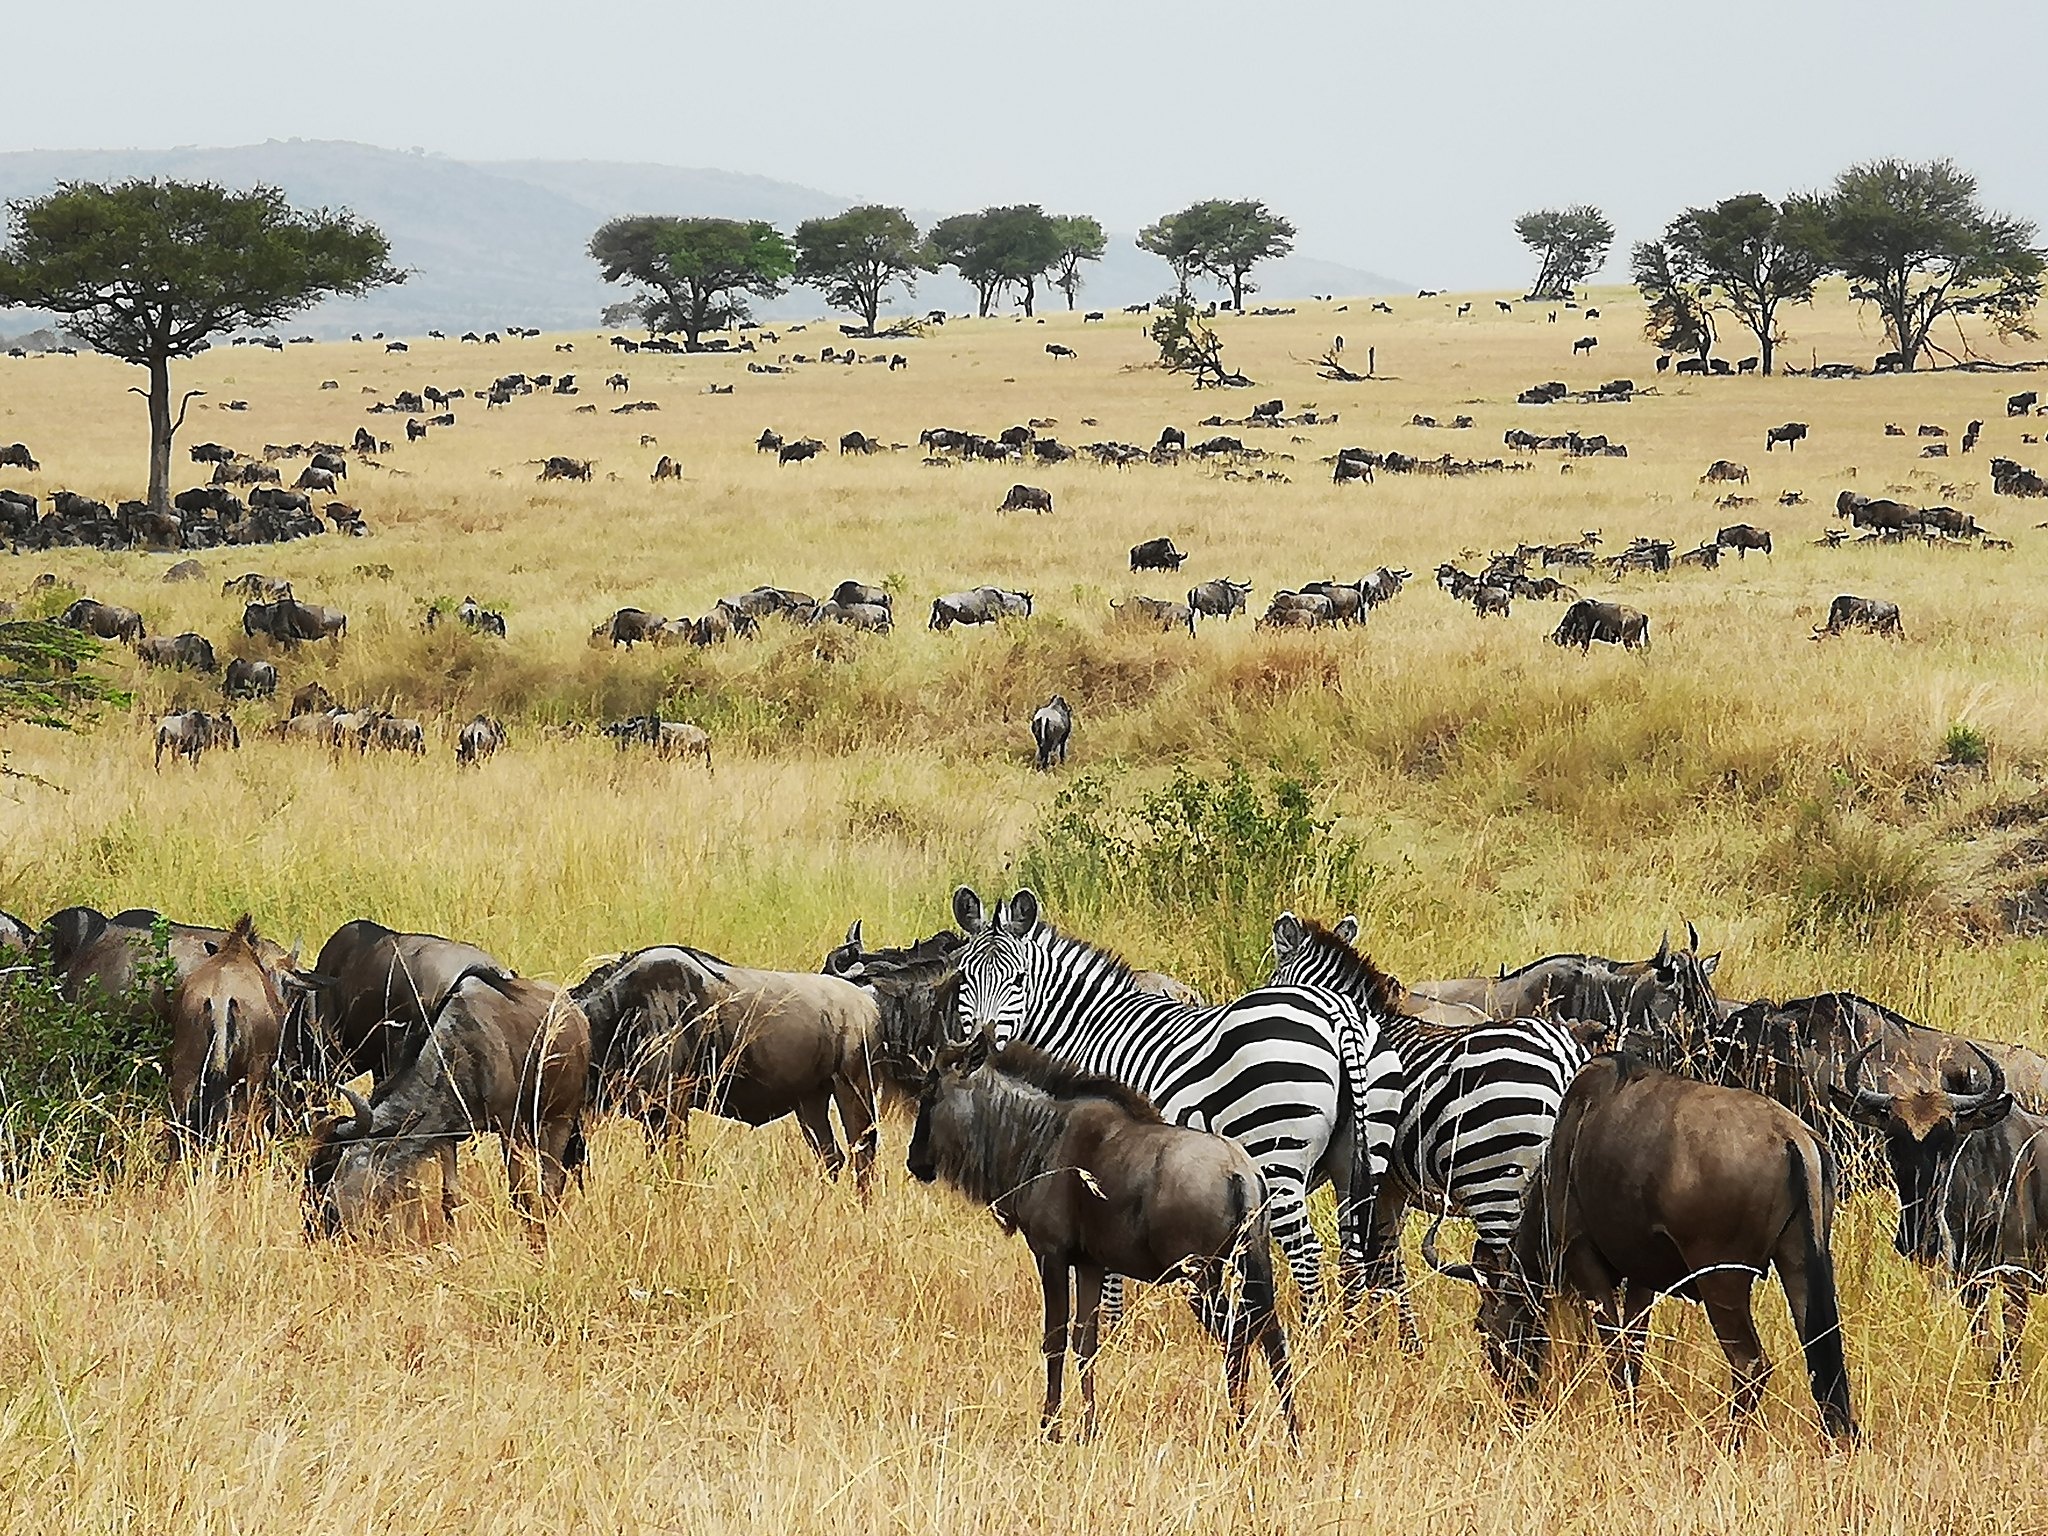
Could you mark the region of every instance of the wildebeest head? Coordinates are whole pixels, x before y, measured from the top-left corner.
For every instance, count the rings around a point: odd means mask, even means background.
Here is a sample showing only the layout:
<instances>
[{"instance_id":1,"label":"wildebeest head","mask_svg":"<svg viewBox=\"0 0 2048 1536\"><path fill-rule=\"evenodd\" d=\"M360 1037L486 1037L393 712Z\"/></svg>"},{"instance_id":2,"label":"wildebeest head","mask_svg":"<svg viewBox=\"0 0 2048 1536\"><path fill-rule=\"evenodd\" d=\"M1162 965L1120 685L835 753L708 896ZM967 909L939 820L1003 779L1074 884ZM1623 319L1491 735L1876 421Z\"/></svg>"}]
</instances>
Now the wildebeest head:
<instances>
[{"instance_id":1,"label":"wildebeest head","mask_svg":"<svg viewBox=\"0 0 2048 1536\"><path fill-rule=\"evenodd\" d=\"M1514 1400L1525 1400L1536 1393L1549 1350L1548 1313L1550 1296L1549 1259L1541 1239L1547 1224L1540 1214L1547 1204L1545 1170L1539 1165L1524 1190L1524 1214L1507 1260L1498 1267L1468 1263L1447 1263L1438 1255L1437 1240L1442 1221L1440 1213L1424 1237L1421 1256L1439 1274L1474 1285L1479 1299L1476 1323L1488 1369Z\"/></svg>"},{"instance_id":2,"label":"wildebeest head","mask_svg":"<svg viewBox=\"0 0 2048 1536\"><path fill-rule=\"evenodd\" d=\"M2014 1107L2002 1067L1980 1046L1970 1043L1989 1075L1988 1085L1980 1091L1954 1091L1946 1075L1939 1085L1925 1083L1904 1091L1883 1092L1863 1084L1865 1062L1881 1042L1872 1040L1849 1058L1844 1083L1828 1085L1837 1108L1854 1121L1882 1132L1902 1207L1893 1245L1901 1255L1927 1262L1944 1262L1953 1257L1954 1239L1942 1219L1944 1187L1964 1138L1999 1123Z\"/></svg>"},{"instance_id":3,"label":"wildebeest head","mask_svg":"<svg viewBox=\"0 0 2048 1536\"><path fill-rule=\"evenodd\" d=\"M367 1213L382 1209L399 1187L411 1182L418 1166L430 1153L422 1147L417 1160L402 1166L372 1155L378 1139L373 1137L373 1112L369 1103L349 1087L338 1090L351 1107L350 1114L332 1116L317 1127L309 1153L302 1196L307 1238L333 1238L356 1227Z\"/></svg>"}]
</instances>

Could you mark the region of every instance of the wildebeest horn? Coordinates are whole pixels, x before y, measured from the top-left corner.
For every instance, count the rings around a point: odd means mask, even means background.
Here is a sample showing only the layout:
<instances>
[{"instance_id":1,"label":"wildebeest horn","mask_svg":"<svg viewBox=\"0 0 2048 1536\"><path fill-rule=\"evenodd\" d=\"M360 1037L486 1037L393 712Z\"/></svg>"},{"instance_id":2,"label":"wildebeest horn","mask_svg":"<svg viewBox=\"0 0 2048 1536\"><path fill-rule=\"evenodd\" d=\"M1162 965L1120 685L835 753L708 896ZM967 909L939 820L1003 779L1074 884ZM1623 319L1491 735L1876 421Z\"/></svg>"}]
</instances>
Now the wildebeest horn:
<instances>
[{"instance_id":1,"label":"wildebeest horn","mask_svg":"<svg viewBox=\"0 0 2048 1536\"><path fill-rule=\"evenodd\" d=\"M845 943L857 949L862 948L862 922L861 918L856 918L849 927L846 936Z\"/></svg>"},{"instance_id":2,"label":"wildebeest horn","mask_svg":"<svg viewBox=\"0 0 2048 1536\"><path fill-rule=\"evenodd\" d=\"M1424 1237L1421 1247L1421 1255L1431 1268L1445 1277L1478 1286L1485 1285L1485 1278L1475 1265L1468 1263L1445 1263L1440 1257L1436 1241L1444 1218L1440 1209Z\"/></svg>"},{"instance_id":3,"label":"wildebeest horn","mask_svg":"<svg viewBox=\"0 0 2048 1536\"><path fill-rule=\"evenodd\" d=\"M1863 1088L1860 1081L1862 1066L1867 1057L1878 1048L1880 1041L1874 1040L1861 1048L1851 1057L1847 1067L1844 1092L1856 1111L1881 1125L1889 1119L1892 1107L1891 1096Z\"/></svg>"},{"instance_id":4,"label":"wildebeest horn","mask_svg":"<svg viewBox=\"0 0 2048 1536\"><path fill-rule=\"evenodd\" d=\"M1951 1093L1947 1095L1952 1115L1958 1122L1983 1116L1996 1101L2006 1096L2006 1077L1998 1062L1976 1042L1972 1041L1970 1047L1984 1063L1990 1075L1990 1085L1984 1092L1972 1095ZM1999 1116L1989 1116L1993 1121L2003 1115L2002 1109Z\"/></svg>"},{"instance_id":5,"label":"wildebeest horn","mask_svg":"<svg viewBox=\"0 0 2048 1536\"><path fill-rule=\"evenodd\" d=\"M344 1086L339 1091L350 1104L353 1114L353 1119L349 1126L337 1131L337 1138L355 1139L368 1135L372 1127L372 1115L369 1103L352 1089Z\"/></svg>"}]
</instances>

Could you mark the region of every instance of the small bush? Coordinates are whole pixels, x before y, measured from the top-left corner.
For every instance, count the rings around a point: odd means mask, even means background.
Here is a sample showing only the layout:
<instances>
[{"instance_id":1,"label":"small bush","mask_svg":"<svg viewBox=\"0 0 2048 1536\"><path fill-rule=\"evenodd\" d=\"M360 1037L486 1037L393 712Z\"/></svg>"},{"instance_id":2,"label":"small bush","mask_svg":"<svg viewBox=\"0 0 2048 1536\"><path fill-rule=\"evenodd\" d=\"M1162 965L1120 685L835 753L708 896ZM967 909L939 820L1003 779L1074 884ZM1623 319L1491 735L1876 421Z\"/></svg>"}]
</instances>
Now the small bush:
<instances>
[{"instance_id":1,"label":"small bush","mask_svg":"<svg viewBox=\"0 0 2048 1536\"><path fill-rule=\"evenodd\" d=\"M1829 804L1811 801L1802 806L1792 827L1768 847L1759 862L1759 874L1782 890L1792 905L1792 929L1806 938L1830 933L1860 939L1898 932L1910 918L1924 914L1936 890L1936 876L1923 852L1904 837Z\"/></svg>"},{"instance_id":2,"label":"small bush","mask_svg":"<svg viewBox=\"0 0 2048 1536\"><path fill-rule=\"evenodd\" d=\"M67 1189L113 1180L159 1156L161 1141L151 1128L162 1122L166 1086L162 1069L169 1043L154 1010L79 1005L65 1001L48 978L32 967L0 972L0 1183L17 1184L28 1180Z\"/></svg>"},{"instance_id":3,"label":"small bush","mask_svg":"<svg viewBox=\"0 0 2048 1536\"><path fill-rule=\"evenodd\" d=\"M1150 915L1160 928L1192 924L1208 952L1220 955L1226 973L1239 981L1264 973L1274 916L1288 906L1322 910L1357 901L1374 877L1358 843L1319 810L1302 782L1275 774L1262 786L1239 764L1213 780L1178 769L1169 784L1128 804L1118 802L1105 778L1087 773L1060 794L1020 861L1019 874L1038 892L1056 921L1084 929L1108 913Z\"/></svg>"},{"instance_id":4,"label":"small bush","mask_svg":"<svg viewBox=\"0 0 2048 1536\"><path fill-rule=\"evenodd\" d=\"M1960 720L1950 725L1944 738L1944 760L1949 763L1963 765L1983 765L1988 759L1988 741L1982 729Z\"/></svg>"}]
</instances>

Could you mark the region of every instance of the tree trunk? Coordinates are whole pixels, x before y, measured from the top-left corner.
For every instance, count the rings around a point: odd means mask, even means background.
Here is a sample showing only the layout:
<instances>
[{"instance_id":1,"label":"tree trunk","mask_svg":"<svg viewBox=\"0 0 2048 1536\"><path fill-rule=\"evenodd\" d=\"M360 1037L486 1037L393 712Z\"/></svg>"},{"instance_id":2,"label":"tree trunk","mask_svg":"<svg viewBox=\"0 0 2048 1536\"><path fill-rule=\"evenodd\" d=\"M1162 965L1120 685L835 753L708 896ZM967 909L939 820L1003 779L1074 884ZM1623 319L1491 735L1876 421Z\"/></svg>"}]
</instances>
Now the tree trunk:
<instances>
[{"instance_id":1,"label":"tree trunk","mask_svg":"<svg viewBox=\"0 0 2048 1536\"><path fill-rule=\"evenodd\" d=\"M1243 311L1244 285L1246 278L1246 272L1242 270L1233 271L1231 284L1233 311L1241 315Z\"/></svg>"},{"instance_id":2,"label":"tree trunk","mask_svg":"<svg viewBox=\"0 0 2048 1536\"><path fill-rule=\"evenodd\" d=\"M1761 338L1761 371L1763 376L1768 377L1772 375L1774 358L1774 348L1772 336L1768 333Z\"/></svg>"},{"instance_id":3,"label":"tree trunk","mask_svg":"<svg viewBox=\"0 0 2048 1536\"><path fill-rule=\"evenodd\" d=\"M871 337L877 328L880 300L880 285L878 284L862 295L863 305L863 315L868 333Z\"/></svg>"},{"instance_id":4,"label":"tree trunk","mask_svg":"<svg viewBox=\"0 0 2048 1536\"><path fill-rule=\"evenodd\" d=\"M1774 356L1773 336L1774 332L1775 303L1765 303L1761 308L1761 323L1758 332L1761 356L1761 374L1767 378L1772 375Z\"/></svg>"},{"instance_id":5,"label":"tree trunk","mask_svg":"<svg viewBox=\"0 0 2048 1536\"><path fill-rule=\"evenodd\" d=\"M1036 276L1026 276L1024 284L1023 302L1025 316L1029 318L1035 316L1035 290Z\"/></svg>"},{"instance_id":6,"label":"tree trunk","mask_svg":"<svg viewBox=\"0 0 2048 1536\"><path fill-rule=\"evenodd\" d=\"M168 357L151 357L146 365L149 373L147 396L150 430L150 448L148 501L152 512L165 514L170 512L170 481L173 427L169 402L170 384Z\"/></svg>"},{"instance_id":7,"label":"tree trunk","mask_svg":"<svg viewBox=\"0 0 2048 1536\"><path fill-rule=\"evenodd\" d=\"M1065 296L1067 311L1072 312L1076 306L1076 295L1079 284L1075 279L1075 274L1070 273L1063 276L1060 285Z\"/></svg>"}]
</instances>

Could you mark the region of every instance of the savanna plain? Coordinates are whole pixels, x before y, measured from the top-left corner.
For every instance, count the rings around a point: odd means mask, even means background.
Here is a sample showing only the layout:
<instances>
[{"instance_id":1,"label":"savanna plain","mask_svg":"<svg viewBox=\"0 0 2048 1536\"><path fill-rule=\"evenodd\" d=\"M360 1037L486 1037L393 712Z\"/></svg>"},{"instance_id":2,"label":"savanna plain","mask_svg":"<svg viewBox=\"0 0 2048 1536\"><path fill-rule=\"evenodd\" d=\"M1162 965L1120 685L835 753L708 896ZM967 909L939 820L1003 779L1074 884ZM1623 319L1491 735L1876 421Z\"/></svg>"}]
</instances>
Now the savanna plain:
<instances>
[{"instance_id":1,"label":"savanna plain","mask_svg":"<svg viewBox=\"0 0 2048 1536\"><path fill-rule=\"evenodd\" d=\"M2032 375L1953 371L1849 380L1659 377L1632 297L1596 290L1599 319L1462 295L1219 319L1227 356L1258 388L1199 392L1156 367L1140 318L955 321L899 343L909 363L749 373L741 357L618 355L598 336L216 349L181 370L195 403L182 445L399 438L348 478L373 534L202 554L206 581L165 585L171 555L0 555L0 594L39 614L86 593L281 666L278 704L239 705L243 750L153 768L155 717L218 697L214 680L144 671L118 646L100 664L135 696L74 732L0 729L15 778L0 786L0 905L31 920L76 902L319 941L352 916L470 939L525 973L573 982L603 955L678 940L751 964L813 970L853 918L891 944L946 926L951 889L1037 887L1053 920L1218 996L1262 979L1275 906L1362 920L1361 946L1405 979L1480 974L1563 949L1636 957L1696 923L1725 997L1854 989L1939 1028L2047 1045L2039 890L2048 879L2048 545L2036 503L1993 497L1988 459L2042 460L2003 405ZM1891 1251L1891 1194L1854 1195L1835 1234L1861 1445L1824 1446L1776 1287L1757 1292L1777 1376L1760 1422L1730 1439L1724 1361L1696 1311L1664 1303L1639 1414L1617 1402L1590 1342L1561 1349L1538 1412L1512 1423L1479 1358L1467 1289L1415 1269L1427 1350L1401 1355L1390 1329L1295 1328L1305 1440L1291 1447L1266 1396L1234 1431L1215 1353L1175 1295L1143 1290L1103 1351L1101 1439L1049 1445L1037 1436L1039 1296L1027 1253L978 1210L903 1173L906 1121L889 1120L873 1199L822 1180L792 1123L754 1131L696 1116L685 1145L650 1151L635 1126L599 1124L586 1186L535 1250L506 1209L494 1157L464 1152L469 1203L431 1243L307 1244L301 1234L296 1143L188 1175L139 1159L86 1193L13 1187L0 1204L0 1521L7 1529L161 1531L2016 1531L2048 1527L2041 1346L1995 1395L1957 1303ZM1436 565L1600 529L1609 552L1641 533L1689 547L1740 520L1771 529L1776 552L1661 576L1561 573L1650 615L1648 652L1555 647L1556 602L1481 620L1432 584ZM0 358L0 439L29 442L43 467L0 484L137 496L145 431L127 368L99 357ZM760 638L707 649L593 649L590 627L624 604L677 616L765 581L821 594L848 576L889 588L899 623L887 636L764 623ZM1256 633L1249 616L1164 634L1112 615L1108 602L1226 575L1272 590L1385 565L1417 577L1357 629ZM1067 444L1232 431L1269 456L1235 465L925 465L916 438L933 425L992 433L1035 417ZM1301 786L1313 849L1272 889L1167 807L1229 798L1235 770L1252 802ZM265 734L292 688L311 682L429 722L427 757L335 755ZM1839 490L1961 506L2013 548L1819 544ZM402 388L477 386L508 371L578 373L579 396L526 395L407 445L401 417L364 414ZM220 584L254 569L351 615L341 644L273 653ZM1861 362L1886 349L1877 321L1825 287L1780 357ZM1346 445L1527 464L1517 470L1333 485L1326 457ZM596 725L655 711L709 730L717 769L615 751ZM1034 615L983 629L927 630L932 597L987 582L1034 593ZM907 450L781 466L752 447L764 427L832 442L855 428ZM1809 638L1838 592L1896 600L1905 637ZM1056 691L1077 716L1069 764L1034 773L1026 721ZM1606 433L1626 459L1506 454L1511 429ZM1646 390L1625 403L1518 406L1519 390L1555 378L1582 389L1621 375ZM453 729L480 710L505 719L511 746L479 771L457 768ZM506 641L421 624L429 605L470 595L507 615ZM1256 432L1196 425L1275 396L1334 422ZM1701 472L1720 457L1746 462L1753 507L1720 510ZM1128 573L1128 547L1163 534L1192 556L1179 576ZM1380 377L1333 384L1312 367L1337 333ZM594 459L592 483L536 483L547 454ZM1052 491L1050 515L995 511L1015 480ZM844 343L817 323L754 358ZM1764 451L1766 426L1809 422L1796 453ZM1946 427L1950 457L1923 460L1920 423ZM682 459L680 484L649 482L659 453ZM1101 858L1105 827L1141 853Z\"/></svg>"}]
</instances>

